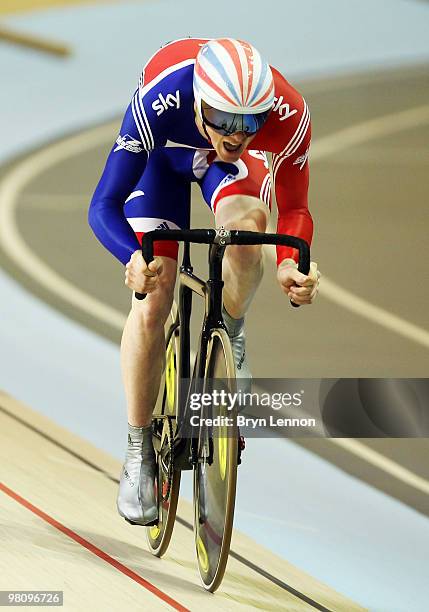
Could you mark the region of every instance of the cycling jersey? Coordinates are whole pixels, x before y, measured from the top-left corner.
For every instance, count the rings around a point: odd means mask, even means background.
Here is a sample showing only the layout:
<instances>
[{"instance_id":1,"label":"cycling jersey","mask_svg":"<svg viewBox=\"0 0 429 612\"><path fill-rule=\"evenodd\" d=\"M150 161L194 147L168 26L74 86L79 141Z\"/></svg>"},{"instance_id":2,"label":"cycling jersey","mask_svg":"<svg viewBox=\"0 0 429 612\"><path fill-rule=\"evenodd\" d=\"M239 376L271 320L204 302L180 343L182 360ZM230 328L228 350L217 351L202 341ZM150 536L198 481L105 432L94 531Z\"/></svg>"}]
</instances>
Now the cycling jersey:
<instances>
[{"instance_id":1,"label":"cycling jersey","mask_svg":"<svg viewBox=\"0 0 429 612\"><path fill-rule=\"evenodd\" d=\"M89 222L100 242L124 264L128 262L133 252L140 248L141 234L156 227L189 227L190 182L195 181L199 183L206 201L214 211L219 198L236 193L255 195L270 205L271 183L265 151L273 154L272 173L278 211L277 233L297 235L311 244L313 225L307 202L309 174L308 161L311 133L310 114L305 100L276 69L272 68L275 87L275 105L267 121L251 143L251 148L234 164L219 161L210 143L200 134L195 122L193 86L193 68L199 49L208 40L187 38L169 43L156 52L145 66L137 89L125 114L119 135L108 157L104 171L92 199L89 211ZM288 247L277 247L277 263L288 257L297 258L297 251ZM154 251L174 258L178 252L167 243L165 251Z\"/></svg>"}]
</instances>

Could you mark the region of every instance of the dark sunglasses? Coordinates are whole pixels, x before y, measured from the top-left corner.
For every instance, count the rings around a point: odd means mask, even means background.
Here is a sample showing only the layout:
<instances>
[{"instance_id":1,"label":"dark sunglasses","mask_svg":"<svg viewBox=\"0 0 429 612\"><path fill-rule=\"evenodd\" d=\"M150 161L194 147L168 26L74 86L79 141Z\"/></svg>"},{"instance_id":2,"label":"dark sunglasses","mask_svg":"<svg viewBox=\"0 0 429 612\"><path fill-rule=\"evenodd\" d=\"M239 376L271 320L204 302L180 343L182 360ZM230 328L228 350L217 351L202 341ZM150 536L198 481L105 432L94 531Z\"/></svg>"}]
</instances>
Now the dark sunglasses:
<instances>
[{"instance_id":1,"label":"dark sunglasses","mask_svg":"<svg viewBox=\"0 0 429 612\"><path fill-rule=\"evenodd\" d=\"M210 107L202 105L202 116L204 123L221 135L228 136L237 132L243 132L248 136L256 134L264 125L271 111L271 109L262 113L254 114L242 114L226 112Z\"/></svg>"}]
</instances>

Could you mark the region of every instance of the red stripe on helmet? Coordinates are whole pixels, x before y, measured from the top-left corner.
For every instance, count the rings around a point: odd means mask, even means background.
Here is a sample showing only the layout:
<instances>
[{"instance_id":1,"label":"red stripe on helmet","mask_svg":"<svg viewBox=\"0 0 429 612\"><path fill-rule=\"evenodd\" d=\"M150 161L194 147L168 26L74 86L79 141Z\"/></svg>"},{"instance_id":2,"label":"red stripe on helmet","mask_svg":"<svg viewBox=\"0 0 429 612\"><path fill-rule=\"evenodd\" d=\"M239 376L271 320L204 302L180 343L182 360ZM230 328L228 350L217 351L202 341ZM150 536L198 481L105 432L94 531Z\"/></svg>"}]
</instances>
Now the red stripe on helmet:
<instances>
[{"instance_id":1,"label":"red stripe on helmet","mask_svg":"<svg viewBox=\"0 0 429 612\"><path fill-rule=\"evenodd\" d=\"M259 105L267 98L273 93L274 85L273 83L272 85L268 91L251 106L257 106Z\"/></svg>"},{"instance_id":2,"label":"red stripe on helmet","mask_svg":"<svg viewBox=\"0 0 429 612\"><path fill-rule=\"evenodd\" d=\"M231 98L225 94L207 74L204 70L200 65L201 64L196 64L195 67L196 74L206 83L218 93L222 97L232 104L233 106L237 106L237 103Z\"/></svg>"},{"instance_id":3,"label":"red stripe on helmet","mask_svg":"<svg viewBox=\"0 0 429 612\"><path fill-rule=\"evenodd\" d=\"M239 40L239 44L240 43L246 55L247 62L248 66L248 87L247 96L245 101L245 105L247 105L251 91L253 82L254 70L254 61L252 49L250 45L246 41Z\"/></svg>"},{"instance_id":4,"label":"red stripe on helmet","mask_svg":"<svg viewBox=\"0 0 429 612\"><path fill-rule=\"evenodd\" d=\"M236 47L232 41L228 39L220 39L216 41L227 51L233 62L238 76L240 88L241 96L241 100L243 104L244 94L243 73L241 65L240 57Z\"/></svg>"}]
</instances>

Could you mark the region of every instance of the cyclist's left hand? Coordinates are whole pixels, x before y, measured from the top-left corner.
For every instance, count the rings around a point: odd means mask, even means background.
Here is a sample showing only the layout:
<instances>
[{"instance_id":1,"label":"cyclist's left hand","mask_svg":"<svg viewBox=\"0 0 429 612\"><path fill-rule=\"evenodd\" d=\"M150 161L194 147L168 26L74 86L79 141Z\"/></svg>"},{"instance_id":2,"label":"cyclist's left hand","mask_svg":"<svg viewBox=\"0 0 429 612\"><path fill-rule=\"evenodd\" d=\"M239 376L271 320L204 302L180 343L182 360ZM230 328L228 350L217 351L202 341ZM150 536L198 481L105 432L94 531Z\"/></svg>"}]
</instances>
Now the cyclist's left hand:
<instances>
[{"instance_id":1,"label":"cyclist's left hand","mask_svg":"<svg viewBox=\"0 0 429 612\"><path fill-rule=\"evenodd\" d=\"M291 259L287 259L282 262L278 268L277 277L279 283L282 289L294 303L299 305L312 304L318 293L320 273L317 269L317 262L311 262L309 275L307 276L299 272L297 268L297 264Z\"/></svg>"}]
</instances>

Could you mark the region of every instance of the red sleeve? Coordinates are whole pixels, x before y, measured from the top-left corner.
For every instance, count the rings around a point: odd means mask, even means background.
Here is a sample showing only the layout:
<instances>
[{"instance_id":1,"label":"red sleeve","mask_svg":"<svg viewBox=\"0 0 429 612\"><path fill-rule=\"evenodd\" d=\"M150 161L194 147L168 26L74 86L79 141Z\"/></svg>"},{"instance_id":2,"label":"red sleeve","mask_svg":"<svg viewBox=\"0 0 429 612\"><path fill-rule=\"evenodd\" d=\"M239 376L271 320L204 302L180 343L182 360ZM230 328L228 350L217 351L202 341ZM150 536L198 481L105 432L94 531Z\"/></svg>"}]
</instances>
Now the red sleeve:
<instances>
[{"instance_id":1,"label":"red sleeve","mask_svg":"<svg viewBox=\"0 0 429 612\"><path fill-rule=\"evenodd\" d=\"M290 154L273 154L273 174L278 213L277 233L293 235L304 239L311 245L313 233L313 222L308 207L309 167L308 159L311 136L311 124L309 123L304 136L299 146ZM278 266L285 258L292 258L298 262L298 250L287 247L277 247L277 262Z\"/></svg>"},{"instance_id":2,"label":"red sleeve","mask_svg":"<svg viewBox=\"0 0 429 612\"><path fill-rule=\"evenodd\" d=\"M277 232L296 236L305 239L310 245L313 233L313 223L308 207L308 196L309 174L308 156L311 137L311 125L309 109L302 95L272 66L275 86L275 104L272 112L267 122L255 139L251 146L257 149L273 152L273 179L278 211L278 219ZM277 247L277 264L287 258L298 260L298 251L287 247Z\"/></svg>"}]
</instances>

